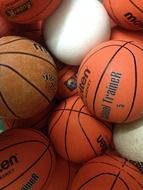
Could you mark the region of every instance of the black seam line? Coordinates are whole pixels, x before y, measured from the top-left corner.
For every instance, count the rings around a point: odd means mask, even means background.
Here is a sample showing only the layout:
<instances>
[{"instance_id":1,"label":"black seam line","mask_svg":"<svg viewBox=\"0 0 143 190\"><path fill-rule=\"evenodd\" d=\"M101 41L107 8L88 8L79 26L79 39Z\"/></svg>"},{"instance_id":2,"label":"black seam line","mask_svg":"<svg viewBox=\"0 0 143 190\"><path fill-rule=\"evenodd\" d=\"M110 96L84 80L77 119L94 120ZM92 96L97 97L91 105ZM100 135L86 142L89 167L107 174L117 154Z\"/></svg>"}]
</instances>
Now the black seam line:
<instances>
[{"instance_id":1,"label":"black seam line","mask_svg":"<svg viewBox=\"0 0 143 190\"><path fill-rule=\"evenodd\" d=\"M65 137L64 135L65 139L64 137L65 147L65 152L67 156L68 160L70 160L70 157L68 152L68 148L67 145L68 147L67 142L67 138L68 130L68 126L70 118L72 111L70 111L66 122L65 131ZM77 97L71 108L72 109L73 108L80 98L79 96L78 99Z\"/></svg>"},{"instance_id":2,"label":"black seam line","mask_svg":"<svg viewBox=\"0 0 143 190\"><path fill-rule=\"evenodd\" d=\"M80 190L90 182L96 178L104 175L107 175L116 177L116 174L110 173L106 172L108 173L102 173L94 176L89 179L80 186L77 190ZM118 177L118 179L120 179L124 184L127 188L127 190L129 190L129 188L127 184L126 183L122 178Z\"/></svg>"},{"instance_id":3,"label":"black seam line","mask_svg":"<svg viewBox=\"0 0 143 190\"><path fill-rule=\"evenodd\" d=\"M71 109L73 110L66 108L67 109L62 108L64 109L53 110L52 112L65 111L71 111L79 113L79 110L77 110ZM96 116L94 116L89 113L89 114L81 111L80 113L88 116L92 118L97 119L100 123L101 121L96 118L94 117ZM84 107L85 107L85 106L84 105Z\"/></svg>"},{"instance_id":4,"label":"black seam line","mask_svg":"<svg viewBox=\"0 0 143 190\"><path fill-rule=\"evenodd\" d=\"M101 123L106 127L108 128L106 129L110 129L108 130L112 131L112 125L111 127L109 126L105 123L94 116L89 113L87 113L80 111L80 114L82 114L94 119L98 122ZM61 109L57 109L56 111L56 109L52 111L52 113L60 111L70 111L74 112L79 113L79 110L76 110L72 109L71 111L70 107L68 110L68 108L64 109L65 108ZM84 107L85 107L85 106L84 105Z\"/></svg>"},{"instance_id":5,"label":"black seam line","mask_svg":"<svg viewBox=\"0 0 143 190\"><path fill-rule=\"evenodd\" d=\"M5 151L5 150L15 146L28 143L28 144L31 143L38 143L42 144L47 147L49 147L49 144L51 144L47 141L48 144L43 143L42 141L36 140L25 140L27 141L23 141L15 143L0 149L0 152Z\"/></svg>"},{"instance_id":6,"label":"black seam line","mask_svg":"<svg viewBox=\"0 0 143 190\"><path fill-rule=\"evenodd\" d=\"M119 171L114 180L110 189L110 190L114 190L112 189L114 188L117 181L119 177L120 173L120 171Z\"/></svg>"},{"instance_id":7,"label":"black seam line","mask_svg":"<svg viewBox=\"0 0 143 190\"><path fill-rule=\"evenodd\" d=\"M82 106L79 111L78 114L78 120L81 130L85 136L85 138L91 147L92 150L96 157L97 155L98 157L98 155L95 149L90 140L90 139L86 133L83 127L82 126L80 119L80 111L85 107L83 106Z\"/></svg>"},{"instance_id":8,"label":"black seam line","mask_svg":"<svg viewBox=\"0 0 143 190\"><path fill-rule=\"evenodd\" d=\"M45 189L45 185L46 185L49 178L50 177L53 166L53 165L52 161L53 163L52 154L50 150L49 149L50 159L50 165L49 163L50 167L48 174L44 183L41 189L41 190ZM48 166L48 165L47 164L47 166ZM45 168L46 170L46 167Z\"/></svg>"},{"instance_id":9,"label":"black seam line","mask_svg":"<svg viewBox=\"0 0 143 190\"><path fill-rule=\"evenodd\" d=\"M94 94L93 103L92 107L94 114L96 114L95 105L96 98L98 91L100 85L105 73L109 66L112 62L115 57L120 51L123 47L129 43L131 42L127 42L125 43L121 46L120 47L113 55L107 64L104 70L103 71L101 76L98 82L95 93Z\"/></svg>"},{"instance_id":10,"label":"black seam line","mask_svg":"<svg viewBox=\"0 0 143 190\"><path fill-rule=\"evenodd\" d=\"M38 92L50 103L50 101L48 97L36 86L25 77L20 73L13 68L7 65L1 64L0 65L0 66L10 69L11 71L15 73L30 85Z\"/></svg>"},{"instance_id":11,"label":"black seam line","mask_svg":"<svg viewBox=\"0 0 143 190\"><path fill-rule=\"evenodd\" d=\"M143 11L140 7L139 9L139 5L138 7L132 0L129 0L139 11L143 13Z\"/></svg>"},{"instance_id":12,"label":"black seam line","mask_svg":"<svg viewBox=\"0 0 143 190\"><path fill-rule=\"evenodd\" d=\"M109 0L109 2L110 8L114 17L114 18L110 15L114 22L115 19L117 23L121 25L121 23L115 14L114 9L113 9L111 4L111 0Z\"/></svg>"},{"instance_id":13,"label":"black seam line","mask_svg":"<svg viewBox=\"0 0 143 190\"><path fill-rule=\"evenodd\" d=\"M33 132L37 134L44 139L49 143L48 141L49 141L46 135L45 135L41 132L38 130L31 128L27 129L24 129L27 131L28 130ZM15 130L17 130L16 128ZM20 128L20 130L21 130L21 129Z\"/></svg>"},{"instance_id":14,"label":"black seam line","mask_svg":"<svg viewBox=\"0 0 143 190\"><path fill-rule=\"evenodd\" d=\"M20 178L28 171L40 161L40 160L49 149L49 148L50 147L46 148L44 152L31 164L28 168L17 177L9 183L1 188L1 190L3 190L7 187L12 184Z\"/></svg>"},{"instance_id":15,"label":"black seam line","mask_svg":"<svg viewBox=\"0 0 143 190\"><path fill-rule=\"evenodd\" d=\"M62 116L64 112L64 111L63 109L63 113L62 111L61 114L59 116L50 128L50 130L48 132L49 136L51 136L52 132L54 129L56 125ZM64 109L66 106L67 104L66 98L64 102L63 101L64 105ZM53 112L52 111L52 113L53 113ZM52 115L51 114L51 116L52 116ZM50 123L50 122L49 121L49 123Z\"/></svg>"},{"instance_id":16,"label":"black seam line","mask_svg":"<svg viewBox=\"0 0 143 190\"><path fill-rule=\"evenodd\" d=\"M50 2L48 2L48 4L44 6L45 7L36 14L32 15L32 17L27 19L19 20L22 22L30 21L30 20L34 18L35 20L35 17L39 16L40 14L41 13L47 9L49 7L47 6L51 6L50 5L53 1L54 0L50 0Z\"/></svg>"},{"instance_id":17,"label":"black seam line","mask_svg":"<svg viewBox=\"0 0 143 190\"><path fill-rule=\"evenodd\" d=\"M4 97L1 91L0 92L0 97L2 100L2 101L7 109L8 109L11 114L12 112L12 115L19 119L23 119L23 118L15 113L10 107Z\"/></svg>"},{"instance_id":18,"label":"black seam line","mask_svg":"<svg viewBox=\"0 0 143 190\"><path fill-rule=\"evenodd\" d=\"M47 59L44 58L36 55L34 54L29 53L25 52L13 51L8 51L4 52L0 52L0 55L10 54L14 54L18 55L16 54L28 56L35 57L44 61L51 65L57 72L57 70L55 64L54 64ZM48 51L47 50L47 52L48 52ZM50 56L50 55L49 54L49 56Z\"/></svg>"},{"instance_id":19,"label":"black seam line","mask_svg":"<svg viewBox=\"0 0 143 190\"><path fill-rule=\"evenodd\" d=\"M136 97L137 91L137 67L135 55L133 54L131 50L126 47L123 47L126 49L130 52L133 57L134 63L135 77L135 85L133 98L131 106L129 112L127 116L123 121L124 122L128 119L133 109Z\"/></svg>"},{"instance_id":20,"label":"black seam line","mask_svg":"<svg viewBox=\"0 0 143 190\"><path fill-rule=\"evenodd\" d=\"M25 40L25 38L23 37L19 38L3 43L1 43L0 46L6 45L9 44L13 42L22 41L20 40ZM4 36L4 38L5 38L5 37Z\"/></svg>"},{"instance_id":21,"label":"black seam line","mask_svg":"<svg viewBox=\"0 0 143 190\"><path fill-rule=\"evenodd\" d=\"M86 65L86 63L93 55L102 50L109 47L120 47L123 45L119 44L114 44L108 45L104 44L106 45L102 47L93 52L92 54L84 59L82 64L80 65L78 73L80 71L84 65L85 63ZM126 42L130 43L130 41L116 40L112 40L112 42L125 42L128 43ZM105 41L105 43L106 43L106 42Z\"/></svg>"},{"instance_id":22,"label":"black seam line","mask_svg":"<svg viewBox=\"0 0 143 190\"><path fill-rule=\"evenodd\" d=\"M69 190L69 188L71 177L71 166L70 161L67 161L68 169L68 180L67 181L66 190Z\"/></svg>"}]
</instances>

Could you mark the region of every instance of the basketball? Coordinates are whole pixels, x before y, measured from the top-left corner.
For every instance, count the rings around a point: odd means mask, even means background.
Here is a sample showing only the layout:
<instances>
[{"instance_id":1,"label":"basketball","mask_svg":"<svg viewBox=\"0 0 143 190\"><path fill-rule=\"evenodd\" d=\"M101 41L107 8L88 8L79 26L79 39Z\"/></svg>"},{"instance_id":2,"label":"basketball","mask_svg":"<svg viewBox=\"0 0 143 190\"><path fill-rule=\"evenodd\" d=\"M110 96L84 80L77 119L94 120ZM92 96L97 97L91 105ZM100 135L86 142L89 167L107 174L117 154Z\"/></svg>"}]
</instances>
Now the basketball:
<instances>
[{"instance_id":1,"label":"basketball","mask_svg":"<svg viewBox=\"0 0 143 190\"><path fill-rule=\"evenodd\" d=\"M30 129L12 129L4 132L0 135L0 154L1 152L0 161L0 178L1 176L0 185L0 189L12 190L10 189L19 190L26 190L30 188L36 190L42 189L49 183L54 171L55 165L55 158L53 150L49 141L43 134L38 131Z\"/></svg>"},{"instance_id":2,"label":"basketball","mask_svg":"<svg viewBox=\"0 0 143 190\"><path fill-rule=\"evenodd\" d=\"M46 49L39 44L35 42L22 37L16 36L8 36L0 39L0 77L1 75L0 82L0 117L4 118L13 119L26 119L32 117L46 109L53 99L56 93L57 85L57 72L55 64L52 58Z\"/></svg>"},{"instance_id":3,"label":"basketball","mask_svg":"<svg viewBox=\"0 0 143 190\"><path fill-rule=\"evenodd\" d=\"M96 189L105 190L114 190L142 190L143 188L143 179L142 174L136 167L126 160L122 158L112 155L113 156L105 155L103 156L94 158L81 167L79 171L74 178L71 190L92 190Z\"/></svg>"},{"instance_id":4,"label":"basketball","mask_svg":"<svg viewBox=\"0 0 143 190\"><path fill-rule=\"evenodd\" d=\"M79 168L79 165L75 164L65 160L58 156L56 161L56 165L55 170L49 185L48 186L46 190L70 190L73 179L75 175Z\"/></svg>"},{"instance_id":5,"label":"basketball","mask_svg":"<svg viewBox=\"0 0 143 190\"><path fill-rule=\"evenodd\" d=\"M116 149L121 155L122 156L130 160L137 161L142 161L143 163L143 151L142 153L143 141L142 137L143 133L143 118L140 119L126 124L116 124L114 128L113 138L114 144ZM129 145L132 144L132 146Z\"/></svg>"},{"instance_id":6,"label":"basketball","mask_svg":"<svg viewBox=\"0 0 143 190\"><path fill-rule=\"evenodd\" d=\"M134 41L142 44L143 42L143 33L140 31L134 31L125 29L117 26L118 27L113 27L111 31L111 38L109 39L114 40L121 40L130 41Z\"/></svg>"},{"instance_id":7,"label":"basketball","mask_svg":"<svg viewBox=\"0 0 143 190\"><path fill-rule=\"evenodd\" d=\"M37 115L31 118L26 119L22 120L16 119L5 119L3 120L4 126L5 129L20 128L33 128L38 130L39 128L39 130L47 127L47 125L51 111L52 110L54 106L54 102L51 102L53 103L49 105L48 108L43 111Z\"/></svg>"},{"instance_id":8,"label":"basketball","mask_svg":"<svg viewBox=\"0 0 143 190\"><path fill-rule=\"evenodd\" d=\"M15 0L17 1L9 0L1 0L0 7L0 15L5 18L13 22L20 23L28 23L36 21L42 19L47 18L45 17L49 16L57 9L61 2L61 0L32 0L34 1L28 0Z\"/></svg>"},{"instance_id":9,"label":"basketball","mask_svg":"<svg viewBox=\"0 0 143 190\"><path fill-rule=\"evenodd\" d=\"M54 56L62 62L69 65L80 65L82 60L87 53L96 45L100 44L102 42L109 40L111 31L110 26L110 21L107 12L101 2L94 0L82 1L84 0L64 0L63 2L53 15L45 19L43 27L44 40L48 48Z\"/></svg>"},{"instance_id":10,"label":"basketball","mask_svg":"<svg viewBox=\"0 0 143 190\"><path fill-rule=\"evenodd\" d=\"M66 65L67 64L60 63L56 61L56 63L55 61L57 67L58 73L58 87L56 95L57 100L58 99L62 99L70 97L77 94L78 93L77 88L77 76L78 68L80 67L76 66Z\"/></svg>"},{"instance_id":11,"label":"basketball","mask_svg":"<svg viewBox=\"0 0 143 190\"><path fill-rule=\"evenodd\" d=\"M98 120L96 119L88 112L79 96L73 96L67 99L66 99L61 102L56 106L51 114L49 121L49 137L55 149L64 159L79 163L84 162L96 156L103 154L110 145L112 137L112 133L110 128Z\"/></svg>"},{"instance_id":12,"label":"basketball","mask_svg":"<svg viewBox=\"0 0 143 190\"><path fill-rule=\"evenodd\" d=\"M133 30L143 30L143 5L141 0L121 0L118 2L117 2L113 0L103 0L103 2L104 6L111 17L117 24L125 28Z\"/></svg>"},{"instance_id":13,"label":"basketball","mask_svg":"<svg viewBox=\"0 0 143 190\"><path fill-rule=\"evenodd\" d=\"M79 69L77 78L78 84L78 91L80 96L90 112L97 117L103 120L110 122L117 123L130 122L138 119L139 118L143 117L143 98L143 86L142 84L143 66L142 62L143 58L143 50L139 43L128 41L117 41L111 40L101 44L90 51L84 59Z\"/></svg>"}]
</instances>

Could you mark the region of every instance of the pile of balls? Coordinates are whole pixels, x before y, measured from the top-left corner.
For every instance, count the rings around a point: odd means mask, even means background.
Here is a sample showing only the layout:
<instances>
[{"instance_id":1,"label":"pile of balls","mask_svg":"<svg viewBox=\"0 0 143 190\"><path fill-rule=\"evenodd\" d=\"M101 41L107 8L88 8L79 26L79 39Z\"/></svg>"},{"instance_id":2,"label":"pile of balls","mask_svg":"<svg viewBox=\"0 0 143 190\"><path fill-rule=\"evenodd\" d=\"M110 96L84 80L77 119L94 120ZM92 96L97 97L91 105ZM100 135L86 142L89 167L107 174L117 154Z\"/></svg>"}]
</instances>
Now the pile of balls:
<instances>
[{"instance_id":1,"label":"pile of balls","mask_svg":"<svg viewBox=\"0 0 143 190\"><path fill-rule=\"evenodd\" d=\"M143 190L143 84L142 80L143 72L143 4L141 0L105 0L101 1L95 0L0 0L0 7L0 119L0 190L93 190L97 189L104 190Z\"/></svg>"}]
</instances>

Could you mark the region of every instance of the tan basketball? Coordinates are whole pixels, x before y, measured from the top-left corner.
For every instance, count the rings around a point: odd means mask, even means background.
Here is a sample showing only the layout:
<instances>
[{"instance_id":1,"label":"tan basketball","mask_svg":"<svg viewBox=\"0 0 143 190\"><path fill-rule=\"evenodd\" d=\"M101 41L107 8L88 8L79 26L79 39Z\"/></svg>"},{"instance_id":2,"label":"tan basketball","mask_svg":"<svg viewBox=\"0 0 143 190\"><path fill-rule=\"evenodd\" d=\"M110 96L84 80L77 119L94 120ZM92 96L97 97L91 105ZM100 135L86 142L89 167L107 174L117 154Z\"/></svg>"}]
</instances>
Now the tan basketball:
<instances>
[{"instance_id":1,"label":"tan basketball","mask_svg":"<svg viewBox=\"0 0 143 190\"><path fill-rule=\"evenodd\" d=\"M52 58L46 49L39 44L35 42L22 37L16 36L7 36L9 37L4 37L0 39L0 98L0 117L6 118L17 119L26 119L35 115L47 108L51 101L52 101L57 89L57 74L56 67Z\"/></svg>"}]
</instances>

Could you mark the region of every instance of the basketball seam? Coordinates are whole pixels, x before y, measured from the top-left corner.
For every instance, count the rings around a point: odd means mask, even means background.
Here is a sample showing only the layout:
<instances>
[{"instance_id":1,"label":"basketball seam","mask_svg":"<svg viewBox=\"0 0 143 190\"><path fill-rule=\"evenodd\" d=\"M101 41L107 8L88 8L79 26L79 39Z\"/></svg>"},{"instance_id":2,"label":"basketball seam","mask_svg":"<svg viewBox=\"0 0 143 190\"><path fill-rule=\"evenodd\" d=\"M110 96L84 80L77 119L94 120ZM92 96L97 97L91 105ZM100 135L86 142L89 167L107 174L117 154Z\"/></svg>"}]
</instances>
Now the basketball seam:
<instances>
[{"instance_id":1,"label":"basketball seam","mask_svg":"<svg viewBox=\"0 0 143 190\"><path fill-rule=\"evenodd\" d=\"M64 109L63 111L59 116L52 126L52 128L51 126L49 131L48 133L50 137L51 136L53 129L54 131L55 126L62 116L64 112ZM66 104L63 106L66 107L67 102L65 98L65 101L62 103ZM53 113L53 112L52 111L52 113ZM52 117L52 114L51 115ZM49 122L50 124L50 121Z\"/></svg>"},{"instance_id":2,"label":"basketball seam","mask_svg":"<svg viewBox=\"0 0 143 190\"><path fill-rule=\"evenodd\" d=\"M93 103L92 107L94 114L96 114L95 105L95 103L98 91L100 85L105 73L107 70L109 66L112 62L115 57L124 46L130 42L125 42L122 46L121 44L118 50L116 50L116 51L112 56L105 67L103 71L101 76L98 81L95 93L94 94Z\"/></svg>"},{"instance_id":3,"label":"basketball seam","mask_svg":"<svg viewBox=\"0 0 143 190\"><path fill-rule=\"evenodd\" d=\"M10 71L15 73L16 74L26 82L32 87L34 88L32 89L35 89L38 93L42 95L43 99L44 97L50 104L50 101L48 97L35 85L24 76L16 70L10 66L2 64L0 64L0 66L4 67L10 70Z\"/></svg>"},{"instance_id":4,"label":"basketball seam","mask_svg":"<svg viewBox=\"0 0 143 190\"><path fill-rule=\"evenodd\" d=\"M119 24L120 26L121 24L121 23L115 14L115 11L114 13L113 8L111 4L111 0L109 0L109 3L111 11L114 17L114 18L110 15L113 20L117 20L115 22ZM108 13L109 13L109 12L108 11Z\"/></svg>"},{"instance_id":5,"label":"basketball seam","mask_svg":"<svg viewBox=\"0 0 143 190\"><path fill-rule=\"evenodd\" d=\"M22 56L22 55L34 57L42 60L43 61L47 62L49 64L57 71L56 66L51 62L47 59L44 58L37 55L26 52L22 52L12 51L7 51L5 52L0 52L0 55L7 54L16 54L17 55L18 54Z\"/></svg>"},{"instance_id":6,"label":"basketball seam","mask_svg":"<svg viewBox=\"0 0 143 190\"><path fill-rule=\"evenodd\" d=\"M133 4L135 7L137 9L141 12L143 13L143 10L136 5L132 0L129 0L131 4Z\"/></svg>"},{"instance_id":7,"label":"basketball seam","mask_svg":"<svg viewBox=\"0 0 143 190\"><path fill-rule=\"evenodd\" d=\"M79 111L78 114L78 120L81 130L83 133L85 137L85 138L91 147L92 151L94 152L95 156L99 156L98 155L95 149L90 141L90 140L87 135L83 128L81 123L80 120L80 110L81 110L85 107L83 106L82 106Z\"/></svg>"},{"instance_id":8,"label":"basketball seam","mask_svg":"<svg viewBox=\"0 0 143 190\"><path fill-rule=\"evenodd\" d=\"M12 43L13 42L22 41L20 40L25 40L25 38L23 37L19 38L18 38L4 43L0 44L0 46L6 45ZM4 36L4 38L5 38L5 37Z\"/></svg>"},{"instance_id":9,"label":"basketball seam","mask_svg":"<svg viewBox=\"0 0 143 190\"><path fill-rule=\"evenodd\" d=\"M77 97L72 106L67 118L65 129L65 134L64 138L65 146L65 152L68 159L70 160L70 157L68 151L68 147L66 146L68 146L67 143L68 127L69 123L69 121L71 116L72 110L71 112L72 109L75 105L79 99L81 97Z\"/></svg>"},{"instance_id":10,"label":"basketball seam","mask_svg":"<svg viewBox=\"0 0 143 190\"><path fill-rule=\"evenodd\" d=\"M0 96L2 100L2 101L5 106L14 117L21 119L23 119L21 116L17 115L18 114L14 112L10 107L5 99L5 98L1 91L0 92Z\"/></svg>"},{"instance_id":11,"label":"basketball seam","mask_svg":"<svg viewBox=\"0 0 143 190\"><path fill-rule=\"evenodd\" d=\"M10 185L11 185L20 178L28 171L34 166L35 166L35 163L36 165L48 150L49 152L49 145L45 150L38 158L39 159L35 159L37 160L35 161L23 172L17 177L8 184L2 187L1 190L3 190Z\"/></svg>"},{"instance_id":12,"label":"basketball seam","mask_svg":"<svg viewBox=\"0 0 143 190\"><path fill-rule=\"evenodd\" d=\"M95 179L95 178L106 174L107 175L116 176L116 174L110 173L103 173L96 175L92 177L82 184L77 190L80 190L91 181ZM120 177L118 178L124 183L128 190L129 190L128 186L124 180Z\"/></svg>"}]
</instances>

